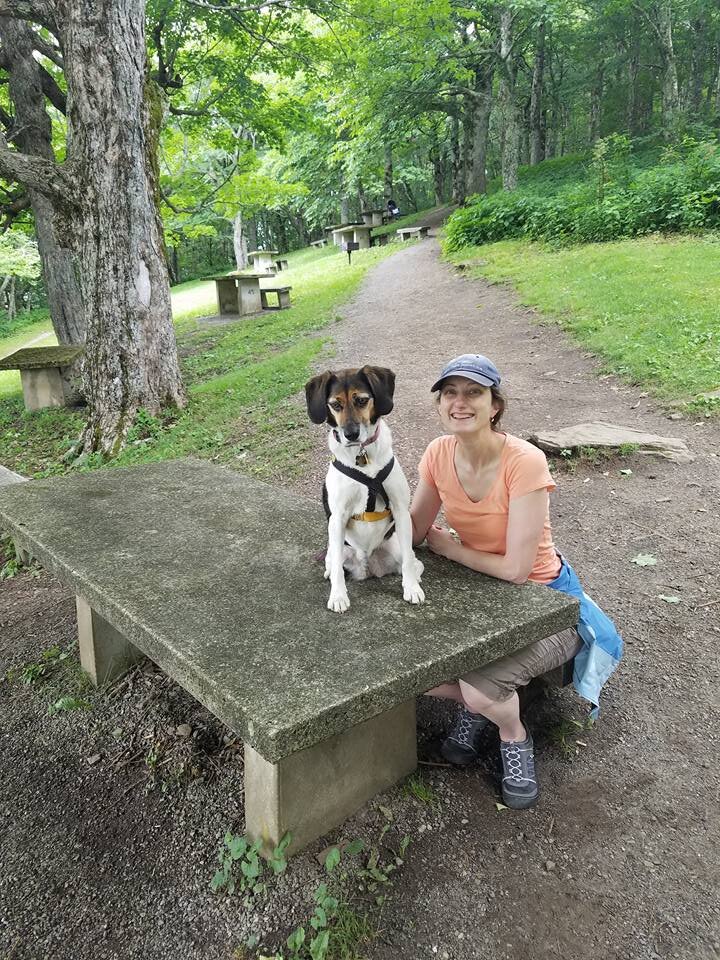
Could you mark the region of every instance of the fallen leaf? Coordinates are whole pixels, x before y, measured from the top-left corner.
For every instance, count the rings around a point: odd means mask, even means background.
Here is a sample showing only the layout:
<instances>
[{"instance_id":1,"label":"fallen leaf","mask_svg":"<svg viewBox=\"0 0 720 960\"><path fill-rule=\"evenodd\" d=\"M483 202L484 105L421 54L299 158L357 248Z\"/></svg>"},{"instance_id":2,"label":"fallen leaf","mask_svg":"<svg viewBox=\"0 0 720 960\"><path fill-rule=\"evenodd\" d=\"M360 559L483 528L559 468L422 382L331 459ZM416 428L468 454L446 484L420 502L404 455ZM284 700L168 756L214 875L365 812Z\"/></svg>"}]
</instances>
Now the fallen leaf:
<instances>
[{"instance_id":1,"label":"fallen leaf","mask_svg":"<svg viewBox=\"0 0 720 960\"><path fill-rule=\"evenodd\" d=\"M96 754L89 756L86 760L87 764L91 766L99 762L101 758L101 754Z\"/></svg>"},{"instance_id":2,"label":"fallen leaf","mask_svg":"<svg viewBox=\"0 0 720 960\"><path fill-rule=\"evenodd\" d=\"M649 566L656 565L658 561L653 555L641 553L629 561L641 566Z\"/></svg>"},{"instance_id":3,"label":"fallen leaf","mask_svg":"<svg viewBox=\"0 0 720 960\"><path fill-rule=\"evenodd\" d=\"M672 604L676 604L681 602L681 598L676 596L668 595L659 595L659 599Z\"/></svg>"},{"instance_id":4,"label":"fallen leaf","mask_svg":"<svg viewBox=\"0 0 720 960\"><path fill-rule=\"evenodd\" d=\"M508 807L499 802L496 802L495 805L498 812L508 809Z\"/></svg>"},{"instance_id":5,"label":"fallen leaf","mask_svg":"<svg viewBox=\"0 0 720 960\"><path fill-rule=\"evenodd\" d=\"M630 469L621 469L619 472L621 475L628 476L632 475L632 470Z\"/></svg>"}]
</instances>

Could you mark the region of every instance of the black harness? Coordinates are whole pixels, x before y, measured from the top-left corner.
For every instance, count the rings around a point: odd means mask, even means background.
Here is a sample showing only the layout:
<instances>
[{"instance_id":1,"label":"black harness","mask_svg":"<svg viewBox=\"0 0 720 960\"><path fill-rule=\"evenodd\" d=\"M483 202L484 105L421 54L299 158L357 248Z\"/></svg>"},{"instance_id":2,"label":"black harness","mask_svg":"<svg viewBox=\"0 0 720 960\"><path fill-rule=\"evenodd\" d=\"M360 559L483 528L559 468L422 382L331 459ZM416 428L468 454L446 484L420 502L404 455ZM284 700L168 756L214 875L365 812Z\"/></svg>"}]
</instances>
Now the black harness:
<instances>
[{"instance_id":1,"label":"black harness","mask_svg":"<svg viewBox=\"0 0 720 960\"><path fill-rule=\"evenodd\" d=\"M384 488L383 483L390 473L394 465L394 456L387 463L374 477L368 476L360 471L346 465L337 459L333 459L331 463L335 468L348 477L362 484L368 488L368 495L366 505L366 512L375 512L376 508L377 497L381 496L385 504L385 509L390 509L390 503L389 498ZM393 521L385 534L384 539L388 539L393 534L395 526ZM329 517L329 508L326 500L326 511Z\"/></svg>"}]
</instances>

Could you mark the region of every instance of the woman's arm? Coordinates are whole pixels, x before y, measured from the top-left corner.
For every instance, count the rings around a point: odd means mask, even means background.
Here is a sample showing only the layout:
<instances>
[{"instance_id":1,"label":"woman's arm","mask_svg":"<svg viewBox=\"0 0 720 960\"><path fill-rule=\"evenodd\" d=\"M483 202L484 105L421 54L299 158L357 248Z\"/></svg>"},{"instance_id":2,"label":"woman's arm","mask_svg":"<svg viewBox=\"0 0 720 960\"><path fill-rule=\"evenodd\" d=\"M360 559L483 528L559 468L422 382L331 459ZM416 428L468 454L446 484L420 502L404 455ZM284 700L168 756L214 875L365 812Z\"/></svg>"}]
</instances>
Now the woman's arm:
<instances>
[{"instance_id":1,"label":"woman's arm","mask_svg":"<svg viewBox=\"0 0 720 960\"><path fill-rule=\"evenodd\" d=\"M520 584L526 582L534 564L547 513L548 493L545 488L510 501L505 555L494 554L477 551L458 543L447 530L432 526L427 532L428 545L433 552L451 559L479 572L501 579Z\"/></svg>"},{"instance_id":2,"label":"woman's arm","mask_svg":"<svg viewBox=\"0 0 720 960\"><path fill-rule=\"evenodd\" d=\"M435 488L425 480L420 479L414 494L410 510L413 529L413 547L422 543L438 513L441 505L441 499Z\"/></svg>"}]
</instances>

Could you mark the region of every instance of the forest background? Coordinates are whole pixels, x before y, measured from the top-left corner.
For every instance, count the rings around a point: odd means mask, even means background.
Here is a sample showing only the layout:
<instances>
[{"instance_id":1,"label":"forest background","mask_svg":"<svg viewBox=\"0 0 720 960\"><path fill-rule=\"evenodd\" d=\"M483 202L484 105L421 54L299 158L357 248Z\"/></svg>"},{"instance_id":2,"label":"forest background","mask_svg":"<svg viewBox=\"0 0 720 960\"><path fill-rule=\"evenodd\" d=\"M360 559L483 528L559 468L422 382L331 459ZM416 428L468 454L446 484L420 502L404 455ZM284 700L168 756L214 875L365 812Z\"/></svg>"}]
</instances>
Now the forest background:
<instances>
[{"instance_id":1,"label":"forest background","mask_svg":"<svg viewBox=\"0 0 720 960\"><path fill-rule=\"evenodd\" d=\"M59 342L86 342L84 379L90 414L79 451L117 454L139 410L183 409L187 397L174 349L167 275L174 284L247 263L247 249L270 248L286 252L305 247L329 224L357 220L363 210L396 201L404 214L447 203L461 207L448 224L447 251L520 236L560 245L634 237L658 231L697 232L720 223L720 9L710 0L521 0L517 2L270 0L262 5L204 0L131 0L97 4L97 16L85 25L78 0L0 0L0 122L6 130L0 149L2 232L0 236L0 335L8 339L48 308ZM147 248L164 251L160 257L144 254L139 273L148 275L152 301L139 303L137 275L128 266ZM114 37L136 35L135 47L111 50Z\"/></svg>"}]
</instances>

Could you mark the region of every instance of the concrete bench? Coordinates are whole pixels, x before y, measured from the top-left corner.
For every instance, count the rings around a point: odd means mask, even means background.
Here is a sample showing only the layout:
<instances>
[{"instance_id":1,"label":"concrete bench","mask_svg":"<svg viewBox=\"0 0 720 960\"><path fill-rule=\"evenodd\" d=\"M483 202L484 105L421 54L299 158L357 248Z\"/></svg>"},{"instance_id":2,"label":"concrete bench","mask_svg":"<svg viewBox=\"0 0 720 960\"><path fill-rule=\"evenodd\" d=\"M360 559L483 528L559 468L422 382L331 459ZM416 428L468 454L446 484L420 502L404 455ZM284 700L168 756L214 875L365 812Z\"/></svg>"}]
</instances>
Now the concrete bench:
<instances>
[{"instance_id":1,"label":"concrete bench","mask_svg":"<svg viewBox=\"0 0 720 960\"><path fill-rule=\"evenodd\" d=\"M341 616L326 609L327 586L315 556L326 535L321 505L206 462L189 459L12 484L0 490L0 526L77 594L80 661L95 683L105 683L144 653L245 741L245 830L270 850L290 829L295 851L334 828L376 794L412 772L416 765L415 697L432 686L576 623L577 603L571 598L535 584L518 587L479 575L424 552L426 605L404 603L398 576L347 584L353 607Z\"/></svg>"},{"instance_id":2,"label":"concrete bench","mask_svg":"<svg viewBox=\"0 0 720 960\"><path fill-rule=\"evenodd\" d=\"M288 308L291 306L290 296L291 286L284 286L282 287L267 287L260 290L261 304L263 310L276 310ZM278 301L277 305L270 304L268 300L268 294L276 295Z\"/></svg>"},{"instance_id":3,"label":"concrete bench","mask_svg":"<svg viewBox=\"0 0 720 960\"><path fill-rule=\"evenodd\" d=\"M327 246L328 242L327 238L322 238L317 240L311 241L310 246L315 247L321 248Z\"/></svg>"},{"instance_id":4,"label":"concrete bench","mask_svg":"<svg viewBox=\"0 0 720 960\"><path fill-rule=\"evenodd\" d=\"M414 237L422 239L427 236L429 227L425 226L417 226L413 227L408 227L398 228L397 233L401 240L405 241L406 240Z\"/></svg>"},{"instance_id":5,"label":"concrete bench","mask_svg":"<svg viewBox=\"0 0 720 960\"><path fill-rule=\"evenodd\" d=\"M282 258L274 260L274 263L276 267L278 272L289 269L289 260Z\"/></svg>"},{"instance_id":6,"label":"concrete bench","mask_svg":"<svg viewBox=\"0 0 720 960\"><path fill-rule=\"evenodd\" d=\"M71 373L73 366L85 349L81 346L62 345L56 346L23 348L0 360L0 370L20 370L25 408L30 412L50 407L62 407L74 402L78 399L78 394L71 382Z\"/></svg>"}]
</instances>

